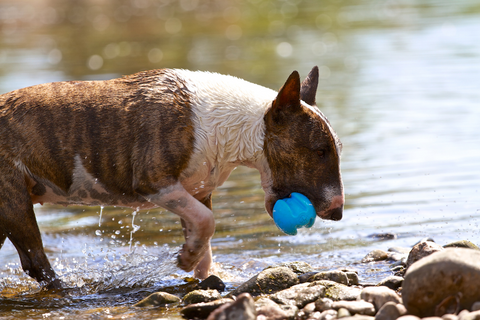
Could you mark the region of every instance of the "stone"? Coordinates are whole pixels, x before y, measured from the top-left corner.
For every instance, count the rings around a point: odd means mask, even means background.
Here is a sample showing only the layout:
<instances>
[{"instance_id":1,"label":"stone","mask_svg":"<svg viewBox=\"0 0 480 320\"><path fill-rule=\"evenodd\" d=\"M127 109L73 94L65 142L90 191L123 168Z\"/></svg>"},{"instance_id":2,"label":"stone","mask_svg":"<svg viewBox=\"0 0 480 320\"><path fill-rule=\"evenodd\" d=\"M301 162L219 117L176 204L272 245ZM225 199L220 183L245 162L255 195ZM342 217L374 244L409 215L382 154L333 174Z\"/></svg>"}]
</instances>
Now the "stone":
<instances>
[{"instance_id":1,"label":"stone","mask_svg":"<svg viewBox=\"0 0 480 320\"><path fill-rule=\"evenodd\" d=\"M333 309L333 300L332 300L328 298L320 298L316 301L315 302L315 309L316 311L320 311L322 312L328 310Z\"/></svg>"},{"instance_id":2,"label":"stone","mask_svg":"<svg viewBox=\"0 0 480 320\"><path fill-rule=\"evenodd\" d=\"M362 299L373 304L375 306L375 310L378 312L382 306L386 303L391 301L397 304L402 302L398 294L394 291L384 286L378 287L368 287L363 289L360 295L360 299Z\"/></svg>"},{"instance_id":3,"label":"stone","mask_svg":"<svg viewBox=\"0 0 480 320\"><path fill-rule=\"evenodd\" d=\"M469 312L466 310L465 310L458 314L458 320L480 320L480 311ZM467 312L464 312L465 311Z\"/></svg>"},{"instance_id":4,"label":"stone","mask_svg":"<svg viewBox=\"0 0 480 320\"><path fill-rule=\"evenodd\" d=\"M318 271L312 271L310 272L309 272L302 274L298 276L299 282L302 283L308 282L310 278L314 275L318 273Z\"/></svg>"},{"instance_id":5,"label":"stone","mask_svg":"<svg viewBox=\"0 0 480 320\"><path fill-rule=\"evenodd\" d=\"M399 320L420 320L420 318L416 316L410 315L406 315L402 316L396 319Z\"/></svg>"},{"instance_id":6,"label":"stone","mask_svg":"<svg viewBox=\"0 0 480 320\"><path fill-rule=\"evenodd\" d=\"M389 276L378 283L376 286L384 286L390 289L395 290L396 290L402 286L404 279L403 277L397 276Z\"/></svg>"},{"instance_id":7,"label":"stone","mask_svg":"<svg viewBox=\"0 0 480 320\"><path fill-rule=\"evenodd\" d=\"M279 264L277 267L285 267L289 268L298 275L299 275L314 271L311 265L305 262L299 261L295 261L293 262L288 262Z\"/></svg>"},{"instance_id":8,"label":"stone","mask_svg":"<svg viewBox=\"0 0 480 320\"><path fill-rule=\"evenodd\" d=\"M458 241L452 242L443 246L445 248L450 248L454 247L467 248L478 250L480 250L480 248L476 245L473 243L467 240L462 240Z\"/></svg>"},{"instance_id":9,"label":"stone","mask_svg":"<svg viewBox=\"0 0 480 320\"><path fill-rule=\"evenodd\" d=\"M375 316L375 320L395 320L400 317L406 314L407 312L406 308L401 304L399 304L390 301L390 302L385 303L380 309Z\"/></svg>"},{"instance_id":10,"label":"stone","mask_svg":"<svg viewBox=\"0 0 480 320\"><path fill-rule=\"evenodd\" d=\"M210 302L193 304L188 305L181 309L180 313L182 317L188 319L192 319L196 318L205 319L216 309L225 304L234 302L234 299L224 298L223 299L215 300Z\"/></svg>"},{"instance_id":11,"label":"stone","mask_svg":"<svg viewBox=\"0 0 480 320\"><path fill-rule=\"evenodd\" d=\"M445 249L441 246L433 242L429 241L422 241L424 242L420 242L413 247L408 256L405 269L406 270L414 263L419 260L432 254L433 253L444 250Z\"/></svg>"},{"instance_id":12,"label":"stone","mask_svg":"<svg viewBox=\"0 0 480 320\"><path fill-rule=\"evenodd\" d=\"M349 271L345 272L345 273L348 279L348 285L350 286L354 285L358 285L359 283L359 278L357 272Z\"/></svg>"},{"instance_id":13,"label":"stone","mask_svg":"<svg viewBox=\"0 0 480 320\"><path fill-rule=\"evenodd\" d=\"M269 298L275 302L280 305L292 305L298 308L302 308L309 303L314 302L319 298L325 295L326 290L324 286L316 282L311 283L305 283L296 285L284 290L278 292L269 296Z\"/></svg>"},{"instance_id":14,"label":"stone","mask_svg":"<svg viewBox=\"0 0 480 320\"><path fill-rule=\"evenodd\" d=\"M227 297L237 296L242 293L246 292L253 296L257 296L263 294L271 294L288 288L299 283L298 277L290 268L284 267L276 267L272 268L267 268L241 285L236 289L227 295Z\"/></svg>"},{"instance_id":15,"label":"stone","mask_svg":"<svg viewBox=\"0 0 480 320\"><path fill-rule=\"evenodd\" d=\"M351 315L349 311L347 311L349 310L345 308L341 308L337 310L337 318L343 318L350 317Z\"/></svg>"},{"instance_id":16,"label":"stone","mask_svg":"<svg viewBox=\"0 0 480 320\"><path fill-rule=\"evenodd\" d=\"M183 304L187 305L189 304L193 304L203 302L208 302L223 298L217 290L213 290L209 289L211 290L195 290L189 293L183 297Z\"/></svg>"},{"instance_id":17,"label":"stone","mask_svg":"<svg viewBox=\"0 0 480 320\"><path fill-rule=\"evenodd\" d=\"M388 253L382 250L376 249L367 254L361 261L363 263L365 263L377 261L381 261L385 260L389 257Z\"/></svg>"},{"instance_id":18,"label":"stone","mask_svg":"<svg viewBox=\"0 0 480 320\"><path fill-rule=\"evenodd\" d=\"M344 320L373 320L376 319L372 316L362 315L358 315L357 313L357 315L341 318Z\"/></svg>"},{"instance_id":19,"label":"stone","mask_svg":"<svg viewBox=\"0 0 480 320\"><path fill-rule=\"evenodd\" d=\"M305 320L309 319L310 315L315 312L315 304L316 303L312 302L304 306L297 314L295 318L295 320Z\"/></svg>"},{"instance_id":20,"label":"stone","mask_svg":"<svg viewBox=\"0 0 480 320\"><path fill-rule=\"evenodd\" d=\"M362 289L354 287L350 287L333 281L323 280L317 282L325 287L326 289L325 293L325 297L329 298L335 301L344 300L350 301L355 300L361 294Z\"/></svg>"},{"instance_id":21,"label":"stone","mask_svg":"<svg viewBox=\"0 0 480 320\"><path fill-rule=\"evenodd\" d=\"M335 310L324 310L319 316L318 320L332 320L337 318L337 311Z\"/></svg>"},{"instance_id":22,"label":"stone","mask_svg":"<svg viewBox=\"0 0 480 320\"><path fill-rule=\"evenodd\" d=\"M134 305L134 307L160 307L171 306L179 304L182 300L180 298L174 295L164 292L157 292L150 295Z\"/></svg>"},{"instance_id":23,"label":"stone","mask_svg":"<svg viewBox=\"0 0 480 320\"><path fill-rule=\"evenodd\" d=\"M441 317L444 320L458 320L458 316L454 314L446 314Z\"/></svg>"},{"instance_id":24,"label":"stone","mask_svg":"<svg viewBox=\"0 0 480 320\"><path fill-rule=\"evenodd\" d=\"M201 289L205 290L212 289L222 292L225 290L225 284L218 276L212 275L211 275L198 284L198 288Z\"/></svg>"},{"instance_id":25,"label":"stone","mask_svg":"<svg viewBox=\"0 0 480 320\"><path fill-rule=\"evenodd\" d=\"M350 284L347 276L346 273L338 270L333 270L331 271L327 271L319 272L309 278L308 281L311 282L321 280L329 280L346 285Z\"/></svg>"},{"instance_id":26,"label":"stone","mask_svg":"<svg viewBox=\"0 0 480 320\"><path fill-rule=\"evenodd\" d=\"M367 315L371 316L375 315L375 308L373 304L365 301L363 300L359 300L355 301L337 301L333 302L332 307L335 310L339 310L343 308L348 310L350 314L354 315L356 314Z\"/></svg>"},{"instance_id":27,"label":"stone","mask_svg":"<svg viewBox=\"0 0 480 320\"><path fill-rule=\"evenodd\" d=\"M255 304L257 315L258 320L264 319L262 320L283 320L288 318L286 311L282 310L279 305L270 299L265 297L262 297L255 302Z\"/></svg>"},{"instance_id":28,"label":"stone","mask_svg":"<svg viewBox=\"0 0 480 320\"><path fill-rule=\"evenodd\" d=\"M257 320L257 315L254 301L250 294L246 293L243 293L238 296L234 302L225 304L216 309L208 316L207 320Z\"/></svg>"},{"instance_id":29,"label":"stone","mask_svg":"<svg viewBox=\"0 0 480 320\"><path fill-rule=\"evenodd\" d=\"M402 288L402 295L404 304L409 313L420 317L437 316L443 316L442 312L451 313L450 309L461 310L465 309L470 310L473 304L477 301L480 294L480 251L462 248L448 248L437 252L415 263L407 270Z\"/></svg>"}]
</instances>

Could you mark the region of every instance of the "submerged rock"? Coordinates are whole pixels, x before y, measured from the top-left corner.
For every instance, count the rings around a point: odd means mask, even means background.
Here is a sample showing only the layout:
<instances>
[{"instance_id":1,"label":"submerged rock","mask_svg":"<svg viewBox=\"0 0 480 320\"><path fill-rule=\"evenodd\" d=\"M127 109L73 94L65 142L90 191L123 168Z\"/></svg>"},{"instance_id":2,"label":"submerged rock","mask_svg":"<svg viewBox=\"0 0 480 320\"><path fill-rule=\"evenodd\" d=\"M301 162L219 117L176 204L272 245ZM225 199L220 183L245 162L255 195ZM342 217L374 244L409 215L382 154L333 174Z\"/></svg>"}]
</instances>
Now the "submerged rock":
<instances>
[{"instance_id":1,"label":"submerged rock","mask_svg":"<svg viewBox=\"0 0 480 320\"><path fill-rule=\"evenodd\" d=\"M242 293L246 292L253 296L257 296L263 294L271 294L290 287L299 283L298 277L290 268L284 267L275 267L273 268L268 268L241 285L235 290L228 294L229 297L233 296L237 296Z\"/></svg>"},{"instance_id":2,"label":"submerged rock","mask_svg":"<svg viewBox=\"0 0 480 320\"><path fill-rule=\"evenodd\" d=\"M402 289L402 295L405 306L410 314L416 315L420 317L435 316L441 316L443 312L451 313L450 310L454 308L460 310L466 309L469 310L475 302L479 300L480 294L480 251L462 248L448 248L433 254L415 263L407 270Z\"/></svg>"},{"instance_id":3,"label":"submerged rock","mask_svg":"<svg viewBox=\"0 0 480 320\"><path fill-rule=\"evenodd\" d=\"M180 303L181 299L178 297L174 295L164 292L157 292L150 295L134 305L134 307L162 307L176 305Z\"/></svg>"}]
</instances>

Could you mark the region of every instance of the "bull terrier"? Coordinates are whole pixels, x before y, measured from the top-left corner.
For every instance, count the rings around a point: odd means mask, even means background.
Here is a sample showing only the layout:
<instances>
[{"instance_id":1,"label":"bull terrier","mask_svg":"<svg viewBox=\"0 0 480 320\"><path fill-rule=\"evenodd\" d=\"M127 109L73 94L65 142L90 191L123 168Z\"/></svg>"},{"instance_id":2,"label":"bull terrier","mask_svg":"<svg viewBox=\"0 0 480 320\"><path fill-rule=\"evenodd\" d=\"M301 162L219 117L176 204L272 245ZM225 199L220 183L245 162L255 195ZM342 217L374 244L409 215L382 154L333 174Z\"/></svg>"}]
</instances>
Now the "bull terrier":
<instances>
[{"instance_id":1,"label":"bull terrier","mask_svg":"<svg viewBox=\"0 0 480 320\"><path fill-rule=\"evenodd\" d=\"M341 144L329 122L316 106L315 99L318 82L318 68L314 67L302 84L298 72L293 71L279 92L230 76L206 72L166 69L146 71L108 81L68 81L36 85L0 95L0 248L7 237L17 249L23 270L49 289L62 288L62 283L53 270L45 253L33 208L33 204L96 205L131 207L136 210L162 207L180 216L186 242L178 253L178 267L202 279L208 276L212 259L210 242L215 230L211 196L214 189L223 184L233 169L240 165L258 169L265 194L265 209L271 217L275 202L295 192L303 193L312 202L318 217L339 221L342 217L344 197L340 171Z\"/></svg>"}]
</instances>

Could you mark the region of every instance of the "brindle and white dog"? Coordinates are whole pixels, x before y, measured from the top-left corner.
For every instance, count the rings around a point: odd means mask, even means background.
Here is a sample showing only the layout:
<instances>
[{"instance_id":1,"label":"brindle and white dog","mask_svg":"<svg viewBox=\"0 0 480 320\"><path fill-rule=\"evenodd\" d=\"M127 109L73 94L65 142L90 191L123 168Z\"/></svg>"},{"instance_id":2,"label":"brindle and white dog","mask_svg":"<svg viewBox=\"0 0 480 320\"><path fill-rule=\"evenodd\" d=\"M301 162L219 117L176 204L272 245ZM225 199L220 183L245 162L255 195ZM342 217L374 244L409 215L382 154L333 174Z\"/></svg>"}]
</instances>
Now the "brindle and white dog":
<instances>
[{"instance_id":1,"label":"brindle and white dog","mask_svg":"<svg viewBox=\"0 0 480 320\"><path fill-rule=\"evenodd\" d=\"M313 204L318 216L325 219L339 220L342 216L344 197L339 165L341 144L326 118L316 107L315 98L318 81L318 68L314 67L302 84L296 70L291 74L279 93L234 77L214 73L167 69L147 71L107 81L74 81L51 83L33 86L0 95L0 248L8 236L18 251L24 271L48 288L60 288L62 284L46 257L32 204L95 205L122 206L137 209L164 207L181 218L186 241L178 256L178 266L187 271L194 270L195 277L206 278L211 262L210 240L215 228L211 198L212 191L223 183L236 166L243 165L260 170L267 212L271 215L275 201L296 192L306 195Z\"/></svg>"}]
</instances>

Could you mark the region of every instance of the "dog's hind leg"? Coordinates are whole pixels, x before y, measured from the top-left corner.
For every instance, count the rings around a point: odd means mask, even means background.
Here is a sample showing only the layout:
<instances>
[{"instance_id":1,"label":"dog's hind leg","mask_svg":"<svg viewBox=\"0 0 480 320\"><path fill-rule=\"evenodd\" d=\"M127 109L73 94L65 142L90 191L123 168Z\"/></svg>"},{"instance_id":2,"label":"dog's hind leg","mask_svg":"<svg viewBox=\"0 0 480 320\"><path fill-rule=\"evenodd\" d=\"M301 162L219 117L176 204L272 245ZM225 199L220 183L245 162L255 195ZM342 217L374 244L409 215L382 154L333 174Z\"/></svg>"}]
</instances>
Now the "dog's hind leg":
<instances>
[{"instance_id":1,"label":"dog's hind leg","mask_svg":"<svg viewBox=\"0 0 480 320\"><path fill-rule=\"evenodd\" d=\"M23 270L30 276L34 278L39 282L45 282L47 285L47 289L56 289L61 287L61 282L56 276L45 254L40 233L33 210L33 204L29 195L23 174L13 168L6 168L0 168L0 234L3 234L3 241L6 235L16 248L20 258Z\"/></svg>"}]
</instances>

